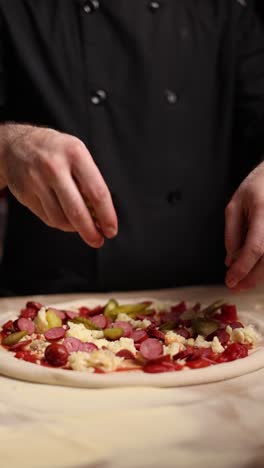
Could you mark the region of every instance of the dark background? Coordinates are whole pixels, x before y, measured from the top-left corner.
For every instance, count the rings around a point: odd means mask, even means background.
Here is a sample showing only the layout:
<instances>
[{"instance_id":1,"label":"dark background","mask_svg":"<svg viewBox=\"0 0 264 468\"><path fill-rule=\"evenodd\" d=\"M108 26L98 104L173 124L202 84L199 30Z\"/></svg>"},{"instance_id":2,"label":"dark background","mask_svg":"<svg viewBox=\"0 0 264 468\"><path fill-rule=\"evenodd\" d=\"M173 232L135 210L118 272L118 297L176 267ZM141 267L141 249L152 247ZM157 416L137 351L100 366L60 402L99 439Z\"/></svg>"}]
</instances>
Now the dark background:
<instances>
[{"instance_id":1,"label":"dark background","mask_svg":"<svg viewBox=\"0 0 264 468\"><path fill-rule=\"evenodd\" d=\"M256 8L262 19L264 22L264 0L254 0Z\"/></svg>"}]
</instances>

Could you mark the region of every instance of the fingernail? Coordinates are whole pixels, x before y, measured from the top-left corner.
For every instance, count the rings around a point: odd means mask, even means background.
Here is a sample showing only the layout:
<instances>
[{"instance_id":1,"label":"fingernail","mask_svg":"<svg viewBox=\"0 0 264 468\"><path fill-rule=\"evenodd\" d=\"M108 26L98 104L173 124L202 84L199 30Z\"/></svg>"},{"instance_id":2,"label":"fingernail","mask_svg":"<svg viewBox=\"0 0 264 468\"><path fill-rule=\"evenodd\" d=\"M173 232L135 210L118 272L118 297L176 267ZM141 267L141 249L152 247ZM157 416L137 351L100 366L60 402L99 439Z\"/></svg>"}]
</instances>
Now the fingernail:
<instances>
[{"instance_id":1,"label":"fingernail","mask_svg":"<svg viewBox=\"0 0 264 468\"><path fill-rule=\"evenodd\" d=\"M232 277L228 277L226 281L227 286L231 288L233 288L237 285L237 281L236 279Z\"/></svg>"},{"instance_id":2,"label":"fingernail","mask_svg":"<svg viewBox=\"0 0 264 468\"><path fill-rule=\"evenodd\" d=\"M103 246L104 244L104 239L103 239L100 241L94 242L90 242L91 247L95 248L99 248Z\"/></svg>"},{"instance_id":3,"label":"fingernail","mask_svg":"<svg viewBox=\"0 0 264 468\"><path fill-rule=\"evenodd\" d=\"M116 230L118 229L111 226L109 227L107 227L106 230L106 235L108 238L112 238L116 236L118 231Z\"/></svg>"}]
</instances>

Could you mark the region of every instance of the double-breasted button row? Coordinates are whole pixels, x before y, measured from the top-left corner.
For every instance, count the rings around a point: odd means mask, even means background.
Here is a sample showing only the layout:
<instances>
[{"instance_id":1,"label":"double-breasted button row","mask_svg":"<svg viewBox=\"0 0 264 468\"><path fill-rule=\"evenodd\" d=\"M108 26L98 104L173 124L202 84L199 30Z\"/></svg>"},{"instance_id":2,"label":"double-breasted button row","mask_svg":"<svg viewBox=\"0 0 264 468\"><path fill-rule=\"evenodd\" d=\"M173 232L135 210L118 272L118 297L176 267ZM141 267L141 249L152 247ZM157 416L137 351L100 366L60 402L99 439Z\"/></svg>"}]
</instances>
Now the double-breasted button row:
<instances>
[{"instance_id":1,"label":"double-breasted button row","mask_svg":"<svg viewBox=\"0 0 264 468\"><path fill-rule=\"evenodd\" d=\"M87 0L83 5L83 10L86 14L90 14L94 12L99 9L100 5L100 4L99 0Z\"/></svg>"}]
</instances>

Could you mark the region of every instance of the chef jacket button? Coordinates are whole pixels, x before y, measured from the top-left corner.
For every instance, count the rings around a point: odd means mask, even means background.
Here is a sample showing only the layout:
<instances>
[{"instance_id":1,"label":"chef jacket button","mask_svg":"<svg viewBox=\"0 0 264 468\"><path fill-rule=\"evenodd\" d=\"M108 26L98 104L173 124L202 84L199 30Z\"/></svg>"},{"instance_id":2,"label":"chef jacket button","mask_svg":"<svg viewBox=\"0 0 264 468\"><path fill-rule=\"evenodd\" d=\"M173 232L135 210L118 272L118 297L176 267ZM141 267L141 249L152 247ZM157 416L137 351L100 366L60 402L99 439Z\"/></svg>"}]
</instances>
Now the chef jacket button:
<instances>
[{"instance_id":1,"label":"chef jacket button","mask_svg":"<svg viewBox=\"0 0 264 468\"><path fill-rule=\"evenodd\" d=\"M172 205L176 205L178 202L182 200L182 194L181 190L177 189L168 193L167 198L168 203Z\"/></svg>"},{"instance_id":2,"label":"chef jacket button","mask_svg":"<svg viewBox=\"0 0 264 468\"><path fill-rule=\"evenodd\" d=\"M168 104L172 105L176 104L178 100L178 95L177 97L176 93L171 90L167 89L165 92L165 96L166 100L168 103Z\"/></svg>"},{"instance_id":3,"label":"chef jacket button","mask_svg":"<svg viewBox=\"0 0 264 468\"><path fill-rule=\"evenodd\" d=\"M83 8L84 12L88 14L92 13L98 9L100 5L99 2L99 0L88 0L83 4Z\"/></svg>"},{"instance_id":4,"label":"chef jacket button","mask_svg":"<svg viewBox=\"0 0 264 468\"><path fill-rule=\"evenodd\" d=\"M99 89L92 92L90 100L93 105L99 105L103 103L107 98L106 90L105 92L103 89Z\"/></svg>"},{"instance_id":5,"label":"chef jacket button","mask_svg":"<svg viewBox=\"0 0 264 468\"><path fill-rule=\"evenodd\" d=\"M159 10L161 6L160 2L156 0L157 1L153 0L149 2L148 6L151 12L155 12Z\"/></svg>"}]
</instances>

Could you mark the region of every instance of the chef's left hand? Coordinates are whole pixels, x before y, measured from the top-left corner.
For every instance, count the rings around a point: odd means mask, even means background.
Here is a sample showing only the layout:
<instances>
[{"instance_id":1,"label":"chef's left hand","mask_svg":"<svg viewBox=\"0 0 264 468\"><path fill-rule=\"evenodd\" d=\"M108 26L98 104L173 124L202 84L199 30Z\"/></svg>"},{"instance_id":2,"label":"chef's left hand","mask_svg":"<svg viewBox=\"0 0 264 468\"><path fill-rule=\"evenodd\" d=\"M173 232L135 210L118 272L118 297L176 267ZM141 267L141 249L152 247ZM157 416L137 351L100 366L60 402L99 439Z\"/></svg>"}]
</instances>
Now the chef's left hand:
<instances>
[{"instance_id":1,"label":"chef's left hand","mask_svg":"<svg viewBox=\"0 0 264 468\"><path fill-rule=\"evenodd\" d=\"M255 287L258 282L264 279L264 163L260 163L243 181L233 196L226 208L225 215L225 243L227 255L225 263L228 268L226 276L226 284L232 291L238 291Z\"/></svg>"}]
</instances>

